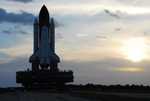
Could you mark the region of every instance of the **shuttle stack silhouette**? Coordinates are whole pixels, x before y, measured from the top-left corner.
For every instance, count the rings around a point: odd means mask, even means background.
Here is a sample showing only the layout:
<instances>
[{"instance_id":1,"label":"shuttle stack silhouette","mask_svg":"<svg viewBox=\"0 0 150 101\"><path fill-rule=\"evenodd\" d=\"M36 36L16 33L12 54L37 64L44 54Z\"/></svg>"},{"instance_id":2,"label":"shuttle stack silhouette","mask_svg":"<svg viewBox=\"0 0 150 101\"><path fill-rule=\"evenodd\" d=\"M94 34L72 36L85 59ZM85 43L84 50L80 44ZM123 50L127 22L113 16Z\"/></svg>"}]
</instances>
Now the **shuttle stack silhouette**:
<instances>
[{"instance_id":1,"label":"shuttle stack silhouette","mask_svg":"<svg viewBox=\"0 0 150 101\"><path fill-rule=\"evenodd\" d=\"M34 23L34 30L33 53L30 58L29 61L32 65L32 69L31 70L23 71L18 71L16 74L16 81L17 83L21 83L24 87L37 87L35 86L41 87L47 85L47 86L56 85L63 85L68 82L73 82L73 72L71 71L60 71L58 67L58 63L60 62L60 58L59 57L55 52L55 23L54 19L49 17L49 13L45 5L44 4L40 11L39 18L35 18Z\"/></svg>"}]
</instances>

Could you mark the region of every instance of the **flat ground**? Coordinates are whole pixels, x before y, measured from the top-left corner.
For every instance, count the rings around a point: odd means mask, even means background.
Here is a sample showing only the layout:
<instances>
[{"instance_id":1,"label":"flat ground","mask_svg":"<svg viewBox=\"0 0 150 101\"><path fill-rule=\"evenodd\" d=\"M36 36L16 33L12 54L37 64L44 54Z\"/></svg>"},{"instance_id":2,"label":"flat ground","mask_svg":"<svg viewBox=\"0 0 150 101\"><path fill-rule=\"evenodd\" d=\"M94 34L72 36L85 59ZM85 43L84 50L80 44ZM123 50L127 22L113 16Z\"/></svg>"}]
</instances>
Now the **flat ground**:
<instances>
[{"instance_id":1,"label":"flat ground","mask_svg":"<svg viewBox=\"0 0 150 101\"><path fill-rule=\"evenodd\" d=\"M27 91L29 92L25 91L15 91L17 92L12 92L4 93L0 94L0 101L91 101L80 97L74 97L68 94L60 93L42 92L44 91L40 92L33 92L29 91L31 92Z\"/></svg>"},{"instance_id":2,"label":"flat ground","mask_svg":"<svg viewBox=\"0 0 150 101\"><path fill-rule=\"evenodd\" d=\"M16 91L6 92L0 93L0 101L150 101L150 94L127 93L109 93L101 92L77 91L70 91L72 92L65 91L61 92L55 91L26 91L14 90Z\"/></svg>"}]
</instances>

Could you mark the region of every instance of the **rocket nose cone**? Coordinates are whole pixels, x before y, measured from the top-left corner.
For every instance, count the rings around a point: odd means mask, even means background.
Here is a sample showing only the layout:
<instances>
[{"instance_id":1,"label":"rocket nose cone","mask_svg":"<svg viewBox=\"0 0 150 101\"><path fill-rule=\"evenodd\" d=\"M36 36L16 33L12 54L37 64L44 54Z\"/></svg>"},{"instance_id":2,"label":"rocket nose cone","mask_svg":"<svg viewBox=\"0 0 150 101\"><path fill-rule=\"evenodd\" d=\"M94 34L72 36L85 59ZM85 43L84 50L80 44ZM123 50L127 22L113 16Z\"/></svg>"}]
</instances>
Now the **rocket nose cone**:
<instances>
[{"instance_id":1,"label":"rocket nose cone","mask_svg":"<svg viewBox=\"0 0 150 101\"><path fill-rule=\"evenodd\" d=\"M39 22L41 25L45 25L49 23L49 14L48 10L44 4L40 11L39 18Z\"/></svg>"}]
</instances>

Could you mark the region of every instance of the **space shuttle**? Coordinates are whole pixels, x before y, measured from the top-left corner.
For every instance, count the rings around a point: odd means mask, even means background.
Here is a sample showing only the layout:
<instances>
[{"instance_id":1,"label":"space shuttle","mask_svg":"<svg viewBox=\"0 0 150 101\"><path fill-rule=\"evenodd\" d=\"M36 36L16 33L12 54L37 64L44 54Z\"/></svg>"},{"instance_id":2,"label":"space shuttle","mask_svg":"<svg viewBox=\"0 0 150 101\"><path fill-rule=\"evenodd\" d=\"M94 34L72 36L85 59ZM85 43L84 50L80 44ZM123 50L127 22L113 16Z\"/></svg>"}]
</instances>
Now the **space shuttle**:
<instances>
[{"instance_id":1,"label":"space shuttle","mask_svg":"<svg viewBox=\"0 0 150 101\"><path fill-rule=\"evenodd\" d=\"M34 39L33 43L34 47L33 49L33 53L29 60L30 63L32 63L32 70L35 71L43 70L58 71L58 66L56 65L60 62L60 58L58 56L55 52L55 24L54 19L49 16L49 13L45 5L41 8L39 16L39 18L35 18L34 23Z\"/></svg>"}]
</instances>

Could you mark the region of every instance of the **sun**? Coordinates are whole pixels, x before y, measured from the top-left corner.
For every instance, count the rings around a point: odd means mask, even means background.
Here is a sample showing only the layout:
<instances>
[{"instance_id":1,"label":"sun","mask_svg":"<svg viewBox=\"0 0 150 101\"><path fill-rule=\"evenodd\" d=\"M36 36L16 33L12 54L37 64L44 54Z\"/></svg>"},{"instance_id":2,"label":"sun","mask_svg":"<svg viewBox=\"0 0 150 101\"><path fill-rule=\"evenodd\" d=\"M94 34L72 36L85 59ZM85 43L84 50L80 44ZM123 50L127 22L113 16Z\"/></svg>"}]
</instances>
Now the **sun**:
<instances>
[{"instance_id":1,"label":"sun","mask_svg":"<svg viewBox=\"0 0 150 101\"><path fill-rule=\"evenodd\" d=\"M139 62L145 59L146 57L146 40L143 38L133 38L126 40L123 42L123 46L122 49L125 56L126 59L127 57L127 59L132 61L135 62Z\"/></svg>"}]
</instances>

